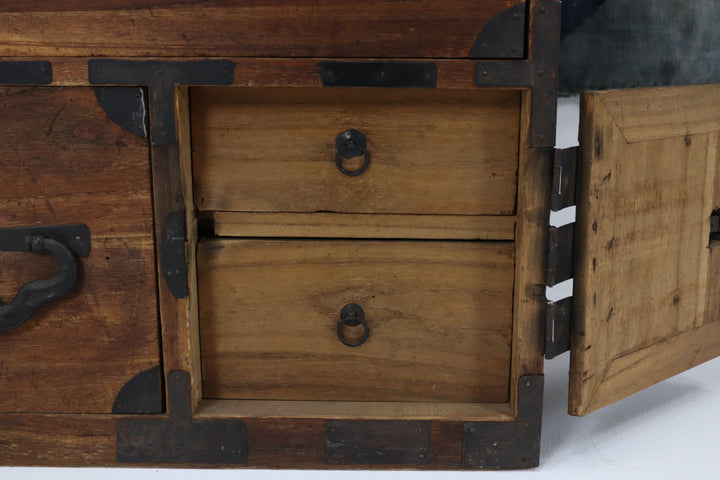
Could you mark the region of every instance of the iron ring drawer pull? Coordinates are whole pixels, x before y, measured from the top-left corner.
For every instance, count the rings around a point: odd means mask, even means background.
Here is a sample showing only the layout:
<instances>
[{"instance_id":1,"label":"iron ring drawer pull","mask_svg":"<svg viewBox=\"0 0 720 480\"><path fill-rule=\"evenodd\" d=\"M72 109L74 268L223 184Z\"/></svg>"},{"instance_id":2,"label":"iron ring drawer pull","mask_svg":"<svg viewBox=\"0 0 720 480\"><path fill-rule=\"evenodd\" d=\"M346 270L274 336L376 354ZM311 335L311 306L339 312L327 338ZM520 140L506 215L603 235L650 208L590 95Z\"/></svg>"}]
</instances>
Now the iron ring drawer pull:
<instances>
[{"instance_id":1,"label":"iron ring drawer pull","mask_svg":"<svg viewBox=\"0 0 720 480\"><path fill-rule=\"evenodd\" d=\"M340 313L340 321L337 327L337 335L339 340L345 345L351 347L356 347L365 343L369 336L369 328L364 318L364 310L358 305L354 303L350 303L343 307ZM362 339L356 342L351 342L345 339L343 331L344 326L353 327L357 326L361 324L364 329L364 335Z\"/></svg>"},{"instance_id":2,"label":"iron ring drawer pull","mask_svg":"<svg viewBox=\"0 0 720 480\"><path fill-rule=\"evenodd\" d=\"M370 156L367 150L367 141L365 135L361 132L355 129L351 129L339 134L336 139L336 146L337 152L335 158L335 162L338 169L344 174L350 176L356 176L361 174L368 168L370 161ZM350 171L343 167L343 159L350 159L357 156L363 156L364 160L363 164L359 169Z\"/></svg>"},{"instance_id":3,"label":"iron ring drawer pull","mask_svg":"<svg viewBox=\"0 0 720 480\"><path fill-rule=\"evenodd\" d=\"M0 229L0 251L28 251L53 254L59 262L59 270L56 276L46 279L28 282L21 287L13 300L7 306L0 301L0 331L9 331L22 325L40 308L50 302L66 295L74 288L77 280L77 269L76 256L88 256L90 251L90 231L86 225L72 225L68 226L17 228Z\"/></svg>"}]
</instances>

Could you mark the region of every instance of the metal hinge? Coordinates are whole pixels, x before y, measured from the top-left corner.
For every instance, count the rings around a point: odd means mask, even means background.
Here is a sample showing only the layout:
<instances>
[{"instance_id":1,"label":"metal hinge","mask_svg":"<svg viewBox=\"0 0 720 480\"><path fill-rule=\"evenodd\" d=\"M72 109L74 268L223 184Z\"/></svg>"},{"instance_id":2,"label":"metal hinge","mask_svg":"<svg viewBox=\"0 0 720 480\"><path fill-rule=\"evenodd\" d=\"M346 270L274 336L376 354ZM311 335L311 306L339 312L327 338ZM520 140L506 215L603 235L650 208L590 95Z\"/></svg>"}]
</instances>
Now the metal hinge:
<instances>
[{"instance_id":1,"label":"metal hinge","mask_svg":"<svg viewBox=\"0 0 720 480\"><path fill-rule=\"evenodd\" d=\"M570 349L570 327L572 315L572 299L568 284L573 277L574 218L569 221L558 225L549 227L549 242L547 282L548 291L563 283L566 290L565 295L548 300L546 319L545 352L545 357L550 359ZM557 215L575 206L575 181L578 146L565 149L555 149L554 154L554 162L551 204L551 211Z\"/></svg>"},{"instance_id":2,"label":"metal hinge","mask_svg":"<svg viewBox=\"0 0 720 480\"><path fill-rule=\"evenodd\" d=\"M720 210L715 210L717 211L712 212L710 219L710 240L720 240Z\"/></svg>"}]
</instances>

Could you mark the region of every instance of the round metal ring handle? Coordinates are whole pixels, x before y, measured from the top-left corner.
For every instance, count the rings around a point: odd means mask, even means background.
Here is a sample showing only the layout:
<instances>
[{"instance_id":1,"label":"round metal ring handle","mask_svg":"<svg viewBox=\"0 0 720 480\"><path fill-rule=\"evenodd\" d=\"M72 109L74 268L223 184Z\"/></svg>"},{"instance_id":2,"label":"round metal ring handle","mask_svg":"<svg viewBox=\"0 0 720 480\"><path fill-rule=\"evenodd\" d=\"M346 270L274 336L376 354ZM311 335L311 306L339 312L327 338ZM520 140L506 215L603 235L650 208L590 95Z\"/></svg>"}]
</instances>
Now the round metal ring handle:
<instances>
[{"instance_id":1,"label":"round metal ring handle","mask_svg":"<svg viewBox=\"0 0 720 480\"><path fill-rule=\"evenodd\" d=\"M364 310L358 304L350 303L343 307L340 313L340 321L337 326L337 338L345 345L351 347L357 347L365 343L369 337L369 328L364 318ZM356 342L349 342L344 336L343 330L345 326L351 327L355 327L360 325L364 328L364 335L362 339Z\"/></svg>"},{"instance_id":2,"label":"round metal ring handle","mask_svg":"<svg viewBox=\"0 0 720 480\"><path fill-rule=\"evenodd\" d=\"M339 134L336 139L336 146L337 152L335 158L335 162L338 169L344 174L350 176L356 176L361 174L368 168L370 161L370 155L367 149L367 139L363 133L355 129L351 129ZM363 165L356 170L348 170L343 167L343 159L350 159L357 156L364 156Z\"/></svg>"}]
</instances>

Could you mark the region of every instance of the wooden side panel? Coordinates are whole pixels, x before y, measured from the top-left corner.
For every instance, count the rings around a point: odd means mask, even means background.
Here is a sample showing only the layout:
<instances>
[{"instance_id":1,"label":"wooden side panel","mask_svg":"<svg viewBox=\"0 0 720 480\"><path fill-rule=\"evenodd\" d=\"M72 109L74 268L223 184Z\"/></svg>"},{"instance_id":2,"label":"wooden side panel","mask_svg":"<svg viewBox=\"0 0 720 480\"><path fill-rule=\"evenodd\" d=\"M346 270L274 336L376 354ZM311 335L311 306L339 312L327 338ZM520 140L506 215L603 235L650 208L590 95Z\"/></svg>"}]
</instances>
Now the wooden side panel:
<instances>
[{"instance_id":1,"label":"wooden side panel","mask_svg":"<svg viewBox=\"0 0 720 480\"><path fill-rule=\"evenodd\" d=\"M459 0L450 2L411 0L389 2L382 0L357 0L351 5L331 0L314 1L260 0L245 1L217 0L198 2L183 0L137 0L92 2L62 1L46 2L45 1L4 2L0 8L0 55L23 56L125 56L290 57L410 57L467 58L477 36L490 19L505 9L522 2L515 0ZM515 22L511 27L523 32L524 22Z\"/></svg>"},{"instance_id":2,"label":"wooden side panel","mask_svg":"<svg viewBox=\"0 0 720 480\"><path fill-rule=\"evenodd\" d=\"M91 89L83 88L0 89L0 129L4 134L0 146L0 209L3 227L87 223L92 234L92 251L89 257L80 259L79 281L71 295L41 308L24 326L0 334L0 411L109 413L119 389L136 374L159 364L159 345L148 148L147 141L135 136L113 123L100 108ZM23 283L56 275L57 266L52 257L23 252L0 252L0 298L9 303Z\"/></svg>"},{"instance_id":3,"label":"wooden side panel","mask_svg":"<svg viewBox=\"0 0 720 480\"><path fill-rule=\"evenodd\" d=\"M512 322L513 244L501 242L488 244L472 242L218 240L201 242L198 251L198 277L204 398L248 399L503 403L508 401ZM355 348L343 345L336 336L340 311L347 303L357 303L364 308L371 335L365 344ZM352 338L363 329L347 329L346 335Z\"/></svg>"},{"instance_id":4,"label":"wooden side panel","mask_svg":"<svg viewBox=\"0 0 720 480\"><path fill-rule=\"evenodd\" d=\"M581 155L576 234L578 243L575 277L575 316L571 368L570 412L574 414L585 414L720 354L715 322L706 312L720 300L707 298L717 282L717 261L711 261L709 245L709 219L716 197L716 176L720 122L716 109L709 110L700 106L718 103L720 92L719 86L588 93L582 99L581 128Z\"/></svg>"},{"instance_id":5,"label":"wooden side panel","mask_svg":"<svg viewBox=\"0 0 720 480\"><path fill-rule=\"evenodd\" d=\"M469 91L385 89L279 89L206 87L191 89L192 137L196 203L201 210L275 212L317 212L410 214L509 215L515 211L520 113L520 93L516 91ZM357 129L367 136L370 167L356 178L345 175L335 166L336 136L347 129ZM348 170L359 169L360 156L343 163Z\"/></svg>"}]
</instances>

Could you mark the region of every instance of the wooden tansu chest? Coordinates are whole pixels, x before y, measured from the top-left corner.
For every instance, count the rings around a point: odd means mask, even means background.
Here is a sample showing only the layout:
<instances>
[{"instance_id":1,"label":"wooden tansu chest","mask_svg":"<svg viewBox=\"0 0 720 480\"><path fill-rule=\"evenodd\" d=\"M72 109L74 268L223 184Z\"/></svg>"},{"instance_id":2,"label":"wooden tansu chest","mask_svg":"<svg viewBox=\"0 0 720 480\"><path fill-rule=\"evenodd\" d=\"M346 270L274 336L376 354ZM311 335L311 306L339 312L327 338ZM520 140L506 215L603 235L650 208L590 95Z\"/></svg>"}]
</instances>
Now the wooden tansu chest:
<instances>
[{"instance_id":1,"label":"wooden tansu chest","mask_svg":"<svg viewBox=\"0 0 720 480\"><path fill-rule=\"evenodd\" d=\"M546 0L343 2L117 0L86 3L24 1L0 11L0 254L0 465L156 465L332 468L497 469L538 465L544 360L571 348L570 413L581 416L720 354L720 251L719 86L706 86L589 92L582 96L580 149L554 150L560 3ZM548 228L549 213L577 204L577 223ZM545 289L574 277L575 296L548 303Z\"/></svg>"}]
</instances>

